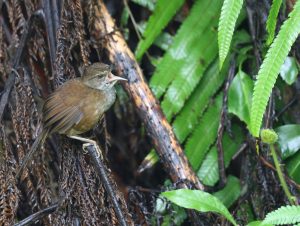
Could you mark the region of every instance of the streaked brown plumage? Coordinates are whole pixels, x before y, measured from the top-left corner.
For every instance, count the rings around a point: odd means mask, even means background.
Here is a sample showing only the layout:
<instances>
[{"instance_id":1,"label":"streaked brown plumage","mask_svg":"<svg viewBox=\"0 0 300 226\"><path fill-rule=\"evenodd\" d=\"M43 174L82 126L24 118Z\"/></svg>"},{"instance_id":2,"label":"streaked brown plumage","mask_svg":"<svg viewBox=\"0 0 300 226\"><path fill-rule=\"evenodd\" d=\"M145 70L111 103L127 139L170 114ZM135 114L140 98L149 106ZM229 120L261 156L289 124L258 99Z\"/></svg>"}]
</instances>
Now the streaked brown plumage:
<instances>
[{"instance_id":1,"label":"streaked brown plumage","mask_svg":"<svg viewBox=\"0 0 300 226\"><path fill-rule=\"evenodd\" d=\"M40 130L41 131L32 146L30 151L24 159L17 174L17 178L19 177L34 153L44 142L48 135L56 132L60 134L65 134L69 136L77 135L88 131L93 128L105 111L107 111L114 102L116 97L114 86L118 80L127 80L111 74L109 65L101 63L95 63L85 69L82 77L80 78L69 80L51 94L44 103L43 110L43 125Z\"/></svg>"}]
</instances>

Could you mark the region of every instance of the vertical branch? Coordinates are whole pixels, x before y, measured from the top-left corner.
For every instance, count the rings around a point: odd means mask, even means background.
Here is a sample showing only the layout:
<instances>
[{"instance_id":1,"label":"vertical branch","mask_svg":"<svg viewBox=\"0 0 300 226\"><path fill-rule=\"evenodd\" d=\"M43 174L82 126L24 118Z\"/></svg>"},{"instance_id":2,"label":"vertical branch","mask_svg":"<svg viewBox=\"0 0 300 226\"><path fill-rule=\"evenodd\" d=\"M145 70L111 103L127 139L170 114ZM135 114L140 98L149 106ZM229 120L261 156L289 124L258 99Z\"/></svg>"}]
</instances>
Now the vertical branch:
<instances>
[{"instance_id":1,"label":"vertical branch","mask_svg":"<svg viewBox=\"0 0 300 226\"><path fill-rule=\"evenodd\" d=\"M222 140L224 131L225 123L227 112L228 91L228 90L234 76L235 70L235 62L236 61L232 60L228 75L228 77L225 85L223 99L222 109L220 119L220 124L218 130L217 141L218 159L218 163L220 179L220 184L218 184L222 187L226 185L227 180L225 172L224 157L224 152L222 144Z\"/></svg>"}]
</instances>

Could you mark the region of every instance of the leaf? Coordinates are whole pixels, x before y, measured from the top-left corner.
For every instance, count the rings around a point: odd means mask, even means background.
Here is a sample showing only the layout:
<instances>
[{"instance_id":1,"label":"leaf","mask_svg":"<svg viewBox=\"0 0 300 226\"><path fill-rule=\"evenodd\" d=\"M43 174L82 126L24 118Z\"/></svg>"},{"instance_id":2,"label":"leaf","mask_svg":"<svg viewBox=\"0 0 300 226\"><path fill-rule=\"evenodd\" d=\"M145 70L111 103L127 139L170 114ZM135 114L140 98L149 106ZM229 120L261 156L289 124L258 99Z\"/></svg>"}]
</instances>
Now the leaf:
<instances>
[{"instance_id":1,"label":"leaf","mask_svg":"<svg viewBox=\"0 0 300 226\"><path fill-rule=\"evenodd\" d=\"M253 91L253 82L249 76L247 74L240 70L233 80L230 86L228 93L228 112L235 114L241 120L245 122L248 127L250 124L250 119L251 99Z\"/></svg>"},{"instance_id":2,"label":"leaf","mask_svg":"<svg viewBox=\"0 0 300 226\"><path fill-rule=\"evenodd\" d=\"M155 8L153 13L148 21L147 26L144 33L143 32L144 39L140 40L138 44L136 52L136 56L137 60L140 60L143 55L151 45L154 41L156 37L160 34L162 30L169 22L182 5L184 2L184 0L173 0L170 4L170 0L158 0L158 1Z\"/></svg>"},{"instance_id":3,"label":"leaf","mask_svg":"<svg viewBox=\"0 0 300 226\"><path fill-rule=\"evenodd\" d=\"M203 75L203 73L207 67L212 61L215 58L217 45L215 38L215 33L211 24L205 32L205 37L203 36L202 40L200 39L195 43L189 43L193 45L193 48L186 58L184 64L178 72L174 72L178 74L177 75L172 82L167 91L165 95L161 105L164 113L169 120L177 113L179 112L190 95ZM199 45L196 43L201 43Z\"/></svg>"},{"instance_id":4,"label":"leaf","mask_svg":"<svg viewBox=\"0 0 300 226\"><path fill-rule=\"evenodd\" d=\"M270 45L272 42L273 41L276 27L277 18L280 8L280 7L282 4L282 0L273 0L272 4L268 17L266 24L266 29L268 33L267 45Z\"/></svg>"},{"instance_id":5,"label":"leaf","mask_svg":"<svg viewBox=\"0 0 300 226\"><path fill-rule=\"evenodd\" d=\"M276 128L275 130L277 133L279 137L279 140L278 140L281 150L283 160L294 154L300 149L300 125L296 125L290 124L291 125L286 125Z\"/></svg>"},{"instance_id":6,"label":"leaf","mask_svg":"<svg viewBox=\"0 0 300 226\"><path fill-rule=\"evenodd\" d=\"M151 150L146 156L143 160L141 164L139 165L138 169L138 173L140 173L150 168L154 165L159 161L159 157L154 149L151 149Z\"/></svg>"},{"instance_id":7,"label":"leaf","mask_svg":"<svg viewBox=\"0 0 300 226\"><path fill-rule=\"evenodd\" d=\"M151 11L153 11L155 7L155 4L156 0L130 0L133 2L139 5L149 9Z\"/></svg>"},{"instance_id":8,"label":"leaf","mask_svg":"<svg viewBox=\"0 0 300 226\"><path fill-rule=\"evenodd\" d=\"M257 137L259 136L259 132L262 122L263 115L265 110L273 87L280 71L281 66L286 58L290 50L292 45L295 41L300 31L300 1L297 1L292 12L290 13L288 18L281 27L279 33L272 44L264 60L258 73L257 79L255 83L250 117L251 125L250 130L253 136Z\"/></svg>"},{"instance_id":9,"label":"leaf","mask_svg":"<svg viewBox=\"0 0 300 226\"><path fill-rule=\"evenodd\" d=\"M241 188L239 179L233 176L229 175L226 186L221 190L217 192L216 191L213 195L217 198L228 208L240 197L241 192Z\"/></svg>"},{"instance_id":10,"label":"leaf","mask_svg":"<svg viewBox=\"0 0 300 226\"><path fill-rule=\"evenodd\" d=\"M219 20L218 33L219 59L220 57L220 69L221 69L229 50L231 41L233 34L234 28L239 14L243 4L243 0L224 0L224 2L221 11L221 15Z\"/></svg>"},{"instance_id":11,"label":"leaf","mask_svg":"<svg viewBox=\"0 0 300 226\"><path fill-rule=\"evenodd\" d=\"M157 46L163 50L168 50L168 49L171 45L173 41L173 37L168 33L164 32L162 32L156 39L154 43Z\"/></svg>"},{"instance_id":12,"label":"leaf","mask_svg":"<svg viewBox=\"0 0 300 226\"><path fill-rule=\"evenodd\" d=\"M168 191L162 193L161 195L163 196L172 202L182 207L197 210L201 212L215 212L220 214L230 221L232 224L237 225L237 224L227 209L217 198L210 194L199 190L179 189L178 190Z\"/></svg>"},{"instance_id":13,"label":"leaf","mask_svg":"<svg viewBox=\"0 0 300 226\"><path fill-rule=\"evenodd\" d=\"M173 36L166 32L161 32L157 37L155 40L153 44L164 50L167 50L169 48L173 41ZM141 22L137 24L138 31L142 34L144 34L147 24L147 22Z\"/></svg>"},{"instance_id":14,"label":"leaf","mask_svg":"<svg viewBox=\"0 0 300 226\"><path fill-rule=\"evenodd\" d=\"M197 170L201 164L205 156L205 155L209 148L214 142L216 138L220 119L220 115L222 103L222 95L219 95L216 99L214 105L210 106L201 119L200 123L197 126L191 136L187 141L185 147L186 155L193 168L193 169Z\"/></svg>"},{"instance_id":15,"label":"leaf","mask_svg":"<svg viewBox=\"0 0 300 226\"><path fill-rule=\"evenodd\" d=\"M202 182L206 185L210 186L214 186L219 179L218 157L216 143L209 151L204 160L200 168L197 173L198 176ZM241 144L242 140L242 134L243 134L240 128L238 127L234 127L233 130L233 138L230 138L228 134L226 132L223 137L222 141L224 152L224 161L225 167L228 167L232 157L236 152Z\"/></svg>"},{"instance_id":16,"label":"leaf","mask_svg":"<svg viewBox=\"0 0 300 226\"><path fill-rule=\"evenodd\" d=\"M293 84L297 78L298 72L299 72L297 62L295 58L293 57L287 57L284 63L281 67L280 71L280 75L285 82L289 85Z\"/></svg>"},{"instance_id":17,"label":"leaf","mask_svg":"<svg viewBox=\"0 0 300 226\"><path fill-rule=\"evenodd\" d=\"M266 224L261 221L252 221L254 222L250 222L250 223L246 225L249 226L273 226L273 224Z\"/></svg>"},{"instance_id":18,"label":"leaf","mask_svg":"<svg viewBox=\"0 0 300 226\"><path fill-rule=\"evenodd\" d=\"M267 214L266 218L263 221L263 223L278 224L280 225L285 224L292 224L299 223L300 221L300 206L283 206L278 209Z\"/></svg>"},{"instance_id":19,"label":"leaf","mask_svg":"<svg viewBox=\"0 0 300 226\"><path fill-rule=\"evenodd\" d=\"M186 103L185 103L183 108L173 123L173 128L176 135L180 142L182 143L186 138L194 129L199 121L199 119L202 115L206 108L211 98L217 91L223 83L225 79L227 73L228 63L227 63L223 70L219 73L218 66L218 62L217 60L208 68L203 77Z\"/></svg>"},{"instance_id":20,"label":"leaf","mask_svg":"<svg viewBox=\"0 0 300 226\"><path fill-rule=\"evenodd\" d=\"M188 217L187 216L186 211L181 207L172 203L170 206L164 199L158 198L156 199L155 210L155 214L153 214L153 220L151 225L156 225L156 224L154 220L159 220L163 219L163 222L159 225L163 226L176 225L182 225L184 220Z\"/></svg>"},{"instance_id":21,"label":"leaf","mask_svg":"<svg viewBox=\"0 0 300 226\"><path fill-rule=\"evenodd\" d=\"M176 105L176 109L180 109L185 100L190 94L199 81L204 71L208 65L216 56L217 43L216 38L216 32L214 28L217 24L215 18L219 14L221 6L221 1L215 0L210 1L198 0L193 6L189 15L181 26L173 40L173 44L165 54L163 58L157 66L156 70L150 81L150 85L157 98L160 98L164 93L171 82L173 81L172 85L168 92L167 101L172 100L170 105L173 109L172 103ZM201 20L199 20L199 15L201 15ZM172 109L171 114L175 111ZM180 89L177 94L178 88Z\"/></svg>"},{"instance_id":22,"label":"leaf","mask_svg":"<svg viewBox=\"0 0 300 226\"><path fill-rule=\"evenodd\" d=\"M293 157L288 160L287 159L286 168L288 172L288 173L293 180L295 180L299 185L300 181L300 151L293 156Z\"/></svg>"}]
</instances>

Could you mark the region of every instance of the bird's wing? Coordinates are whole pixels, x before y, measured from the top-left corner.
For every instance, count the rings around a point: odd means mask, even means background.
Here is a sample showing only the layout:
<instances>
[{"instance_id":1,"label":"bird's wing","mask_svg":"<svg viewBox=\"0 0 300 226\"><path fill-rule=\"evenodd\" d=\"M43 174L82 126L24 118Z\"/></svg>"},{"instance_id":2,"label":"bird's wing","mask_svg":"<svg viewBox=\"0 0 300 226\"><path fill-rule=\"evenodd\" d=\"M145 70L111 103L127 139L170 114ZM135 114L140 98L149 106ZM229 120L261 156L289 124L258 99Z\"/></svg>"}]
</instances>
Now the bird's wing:
<instances>
[{"instance_id":1,"label":"bird's wing","mask_svg":"<svg viewBox=\"0 0 300 226\"><path fill-rule=\"evenodd\" d=\"M46 101L43 109L44 123L45 128L49 128L51 132L65 133L69 130L75 125L79 123L83 116L83 112L78 105L78 98L76 103L73 95L79 95L69 89L69 93L65 94L65 88L69 85L63 87L49 96Z\"/></svg>"}]
</instances>

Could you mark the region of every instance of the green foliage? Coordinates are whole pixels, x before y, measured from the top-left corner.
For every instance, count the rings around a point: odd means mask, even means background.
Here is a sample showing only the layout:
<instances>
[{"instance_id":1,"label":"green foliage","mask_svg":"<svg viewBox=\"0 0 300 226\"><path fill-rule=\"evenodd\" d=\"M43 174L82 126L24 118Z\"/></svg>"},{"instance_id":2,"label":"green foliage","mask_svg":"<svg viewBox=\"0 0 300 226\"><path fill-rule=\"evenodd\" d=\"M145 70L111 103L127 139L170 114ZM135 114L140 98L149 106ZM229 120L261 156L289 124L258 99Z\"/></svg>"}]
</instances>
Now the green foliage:
<instances>
[{"instance_id":1,"label":"green foliage","mask_svg":"<svg viewBox=\"0 0 300 226\"><path fill-rule=\"evenodd\" d=\"M297 76L299 71L297 62L295 58L293 57L287 57L285 61L280 70L280 75L285 82L289 85L293 84L297 78Z\"/></svg>"},{"instance_id":2,"label":"green foliage","mask_svg":"<svg viewBox=\"0 0 300 226\"><path fill-rule=\"evenodd\" d=\"M173 127L175 134L180 142L183 143L188 136L192 133L197 126L204 112L208 106L213 96L224 82L228 67L228 61L226 61L222 71L220 73L218 67L218 62L216 59L209 67L205 72L203 77L186 103L181 111L175 119L173 123ZM146 157L141 167L142 168L147 168L154 164L158 161L158 157L153 149ZM210 121L209 120L206 124L205 119L203 122L203 126L209 125ZM214 137L212 139L214 140L216 135L210 134Z\"/></svg>"},{"instance_id":3,"label":"green foliage","mask_svg":"<svg viewBox=\"0 0 300 226\"><path fill-rule=\"evenodd\" d=\"M153 13L148 21L147 26L144 33L143 34L144 39L140 40L136 52L136 56L137 60L140 60L143 55L151 45L154 41L156 37L160 34L162 30L169 22L184 2L184 0L173 0L171 4L169 0L158 0L158 1L155 8Z\"/></svg>"},{"instance_id":4,"label":"green foliage","mask_svg":"<svg viewBox=\"0 0 300 226\"><path fill-rule=\"evenodd\" d=\"M272 4L268 17L266 25L266 27L268 34L267 45L270 45L272 42L273 41L276 27L277 18L280 8L280 7L282 4L282 0L273 0Z\"/></svg>"},{"instance_id":5,"label":"green foliage","mask_svg":"<svg viewBox=\"0 0 300 226\"><path fill-rule=\"evenodd\" d=\"M156 220L156 216L162 216L163 222L162 220L161 226L178 225L178 226L182 224L183 222L187 217L187 215L184 209L181 207L172 203L170 206L164 199L158 198L157 200L156 198L155 214L153 217L153 221L151 225L155 225L157 224ZM172 210L173 214L170 214L170 210Z\"/></svg>"},{"instance_id":6,"label":"green foliage","mask_svg":"<svg viewBox=\"0 0 300 226\"><path fill-rule=\"evenodd\" d=\"M288 224L292 224L299 223L300 221L300 206L283 206L278 209L267 214L266 218L263 221L263 223L275 224L277 225Z\"/></svg>"},{"instance_id":7,"label":"green foliage","mask_svg":"<svg viewBox=\"0 0 300 226\"><path fill-rule=\"evenodd\" d=\"M240 197L241 192L241 188L239 179L235 177L230 175L227 179L227 183L225 187L221 190L217 192L216 191L213 195L217 198L228 208Z\"/></svg>"},{"instance_id":8,"label":"green foliage","mask_svg":"<svg viewBox=\"0 0 300 226\"><path fill-rule=\"evenodd\" d=\"M153 45L155 45L165 51L169 48L173 41L173 36L166 32L161 32L157 37L154 42ZM145 30L147 26L147 22L139 22L137 26L138 29L141 34L144 34ZM151 58L152 61L150 62L153 62L153 58Z\"/></svg>"},{"instance_id":9,"label":"green foliage","mask_svg":"<svg viewBox=\"0 0 300 226\"><path fill-rule=\"evenodd\" d=\"M233 225L237 225L237 224L225 206L221 203L219 199L208 193L199 190L179 189L178 190L168 191L162 193L161 195L163 196L174 203L182 207L186 208L193 209L203 212L215 212L220 214L230 221Z\"/></svg>"},{"instance_id":10,"label":"green foliage","mask_svg":"<svg viewBox=\"0 0 300 226\"><path fill-rule=\"evenodd\" d=\"M192 48L191 52L180 52L187 56L184 59L184 65L176 72L177 74L168 89L165 95L161 105L166 116L168 120L169 119L179 112L183 106L185 102L192 92L203 75L204 71L216 56L216 49L217 47L215 38L216 32L212 28L214 26L210 25L211 27L204 31L206 36L199 36L196 43L190 42ZM193 33L198 33L195 29ZM175 61L172 65L177 64ZM213 23L213 20L210 21Z\"/></svg>"},{"instance_id":11,"label":"green foliage","mask_svg":"<svg viewBox=\"0 0 300 226\"><path fill-rule=\"evenodd\" d=\"M255 83L253 96L252 101L251 114L250 119L251 123L251 127L250 129L253 136L258 137L262 122L263 115L269 99L271 92L276 80L281 67L298 35L300 31L300 1L297 1L292 12L289 15L289 17L282 26L277 36L271 46L266 56L258 73L257 79Z\"/></svg>"},{"instance_id":12,"label":"green foliage","mask_svg":"<svg viewBox=\"0 0 300 226\"><path fill-rule=\"evenodd\" d=\"M204 160L200 168L197 173L198 176L202 182L206 185L210 186L214 186L219 179L218 157L216 143L209 151ZM243 134L240 128L238 127L234 127L233 130L233 138L229 137L228 133L225 132L222 140L222 144L224 151L224 161L225 167L229 167L228 166L232 157L236 152L241 144L243 138Z\"/></svg>"},{"instance_id":13,"label":"green foliage","mask_svg":"<svg viewBox=\"0 0 300 226\"><path fill-rule=\"evenodd\" d=\"M205 155L209 148L214 142L216 138L220 119L220 115L222 103L222 95L219 95L216 99L214 104L210 106L201 119L200 122L195 129L191 136L187 141L185 148L186 154L193 168L197 170L201 164L205 156Z\"/></svg>"},{"instance_id":14,"label":"green foliage","mask_svg":"<svg viewBox=\"0 0 300 226\"><path fill-rule=\"evenodd\" d=\"M216 59L209 67L205 72L203 77L186 103L181 111L175 119L173 123L173 128L176 136L181 143L183 143L187 137L191 134L198 125L199 121L210 102L213 96L224 82L228 67L228 62L227 60L221 72L219 72L218 67L218 62ZM146 157L141 168L147 168L154 164L158 161L158 157L153 149ZM145 162L148 165L144 165Z\"/></svg>"},{"instance_id":15,"label":"green foliage","mask_svg":"<svg viewBox=\"0 0 300 226\"><path fill-rule=\"evenodd\" d=\"M289 176L299 184L300 182L300 152L297 152L293 157L288 160L286 164L286 168L289 174Z\"/></svg>"},{"instance_id":16,"label":"green foliage","mask_svg":"<svg viewBox=\"0 0 300 226\"><path fill-rule=\"evenodd\" d=\"M278 141L280 145L280 149L282 154L282 158L285 159L291 156L297 152L300 148L300 125L295 125L297 124L293 125L286 125L276 128L276 132L278 133L279 139Z\"/></svg>"},{"instance_id":17,"label":"green foliage","mask_svg":"<svg viewBox=\"0 0 300 226\"><path fill-rule=\"evenodd\" d=\"M218 65L218 61L214 61L214 63L208 68L200 82L195 89L191 96L185 104L183 108L179 114L174 121L173 124L174 131L176 135L180 142L183 142L186 138L195 128L213 95L214 95L223 83L224 82L228 67L228 63L226 63L224 69L219 74Z\"/></svg>"},{"instance_id":18,"label":"green foliage","mask_svg":"<svg viewBox=\"0 0 300 226\"><path fill-rule=\"evenodd\" d=\"M218 32L218 43L219 49L220 67L221 69L229 50L231 41L233 34L234 28L239 14L243 4L243 0L224 0L219 21Z\"/></svg>"},{"instance_id":19,"label":"green foliage","mask_svg":"<svg viewBox=\"0 0 300 226\"><path fill-rule=\"evenodd\" d=\"M273 224L266 224L261 221L252 221L254 222L250 222L250 223L246 225L249 226L273 226Z\"/></svg>"},{"instance_id":20,"label":"green foliage","mask_svg":"<svg viewBox=\"0 0 300 226\"><path fill-rule=\"evenodd\" d=\"M133 2L139 5L147 8L151 11L153 11L155 7L156 0L130 0Z\"/></svg>"},{"instance_id":21,"label":"green foliage","mask_svg":"<svg viewBox=\"0 0 300 226\"><path fill-rule=\"evenodd\" d=\"M250 119L251 99L253 91L253 82L251 78L245 73L243 71L239 70L239 71L233 80L230 86L228 93L228 112L235 114L241 120L245 122L248 127L249 127L250 123Z\"/></svg>"},{"instance_id":22,"label":"green foliage","mask_svg":"<svg viewBox=\"0 0 300 226\"><path fill-rule=\"evenodd\" d=\"M188 17L184 21L174 38L172 46L171 46L157 66L156 70L150 81L150 85L157 98L160 98L164 93L170 84L172 83L165 98L167 102L171 102L170 106L166 103L165 111L169 117L180 109L186 99L193 90L199 81L204 71L216 56L217 45L215 28L217 24L216 20L214 18L220 13L221 1L215 0L210 1L198 0L193 6ZM201 22L199 22L199 15L201 15ZM176 107L176 111L172 109ZM173 110L168 109L169 107Z\"/></svg>"}]
</instances>

